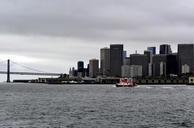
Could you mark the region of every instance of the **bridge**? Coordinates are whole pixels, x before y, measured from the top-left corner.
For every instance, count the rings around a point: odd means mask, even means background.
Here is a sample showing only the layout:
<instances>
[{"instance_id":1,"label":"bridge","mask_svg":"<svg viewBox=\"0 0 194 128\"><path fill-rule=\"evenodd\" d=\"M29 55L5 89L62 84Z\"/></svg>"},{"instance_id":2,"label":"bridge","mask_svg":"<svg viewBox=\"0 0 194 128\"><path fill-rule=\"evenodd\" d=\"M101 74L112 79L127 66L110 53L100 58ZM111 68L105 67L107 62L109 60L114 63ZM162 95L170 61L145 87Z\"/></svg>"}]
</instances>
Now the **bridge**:
<instances>
[{"instance_id":1,"label":"bridge","mask_svg":"<svg viewBox=\"0 0 194 128\"><path fill-rule=\"evenodd\" d=\"M10 80L10 76L11 74L16 75L30 75L45 76L59 76L63 74L61 73L51 73L45 72L32 68L25 65L22 65L18 63L12 61L11 62L8 58L7 62L6 66L7 64L7 71L0 71L0 74L7 74L7 81L9 84ZM16 72L10 71L11 63L12 62L14 64L20 65L21 66L26 69L32 70L34 72ZM3 60L2 62L4 62Z\"/></svg>"}]
</instances>

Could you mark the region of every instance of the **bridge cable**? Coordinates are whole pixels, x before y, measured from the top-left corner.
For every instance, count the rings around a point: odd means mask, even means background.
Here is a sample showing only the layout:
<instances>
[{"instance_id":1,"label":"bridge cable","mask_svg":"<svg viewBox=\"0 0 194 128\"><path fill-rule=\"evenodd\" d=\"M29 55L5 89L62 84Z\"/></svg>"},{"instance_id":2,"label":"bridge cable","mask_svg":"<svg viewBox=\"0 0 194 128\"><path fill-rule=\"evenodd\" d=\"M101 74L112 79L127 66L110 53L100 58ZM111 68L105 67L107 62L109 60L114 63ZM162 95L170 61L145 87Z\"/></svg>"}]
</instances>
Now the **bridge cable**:
<instances>
[{"instance_id":1,"label":"bridge cable","mask_svg":"<svg viewBox=\"0 0 194 128\"><path fill-rule=\"evenodd\" d=\"M0 67L6 67L7 66L7 62L6 64L7 60L1 60L0 58Z\"/></svg>"},{"instance_id":2,"label":"bridge cable","mask_svg":"<svg viewBox=\"0 0 194 128\"><path fill-rule=\"evenodd\" d=\"M11 62L24 68L32 71L36 71L42 73L48 73L44 71L43 71L33 68L30 67L23 64L20 64L16 62L10 61Z\"/></svg>"}]
</instances>

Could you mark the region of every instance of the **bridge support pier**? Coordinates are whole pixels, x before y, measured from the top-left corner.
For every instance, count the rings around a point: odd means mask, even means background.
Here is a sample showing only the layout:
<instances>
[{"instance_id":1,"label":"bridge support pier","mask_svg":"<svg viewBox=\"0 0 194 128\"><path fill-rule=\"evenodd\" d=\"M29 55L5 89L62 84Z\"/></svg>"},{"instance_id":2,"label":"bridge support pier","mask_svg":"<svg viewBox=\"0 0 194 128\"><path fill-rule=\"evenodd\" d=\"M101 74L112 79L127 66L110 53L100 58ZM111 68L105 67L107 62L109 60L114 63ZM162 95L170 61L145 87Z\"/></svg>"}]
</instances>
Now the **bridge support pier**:
<instances>
[{"instance_id":1,"label":"bridge support pier","mask_svg":"<svg viewBox=\"0 0 194 128\"><path fill-rule=\"evenodd\" d=\"M7 63L7 83L10 83L10 60L8 58Z\"/></svg>"}]
</instances>

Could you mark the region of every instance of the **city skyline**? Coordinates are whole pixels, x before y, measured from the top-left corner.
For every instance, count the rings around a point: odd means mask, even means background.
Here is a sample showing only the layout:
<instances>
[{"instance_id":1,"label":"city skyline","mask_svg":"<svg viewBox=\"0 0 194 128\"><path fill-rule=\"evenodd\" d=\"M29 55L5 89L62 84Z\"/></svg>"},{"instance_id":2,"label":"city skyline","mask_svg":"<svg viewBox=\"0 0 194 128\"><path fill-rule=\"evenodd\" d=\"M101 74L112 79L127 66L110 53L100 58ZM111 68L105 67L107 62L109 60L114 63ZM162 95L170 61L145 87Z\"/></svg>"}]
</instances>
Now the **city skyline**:
<instances>
[{"instance_id":1,"label":"city skyline","mask_svg":"<svg viewBox=\"0 0 194 128\"><path fill-rule=\"evenodd\" d=\"M173 52L177 50L177 44L182 43L193 43L194 38L193 35L194 18L192 13L194 10L193 6L194 2L190 0L186 2L179 0L171 0L157 1L153 0L145 1L123 0L119 1L109 0L105 1L89 0L80 1L62 0L41 0L43 1L36 0L30 1L32 0L2 0L0 6L0 45L0 60L10 59L17 62L21 62L35 68L50 72L63 72L68 73L69 67L76 66L76 61L81 60L88 62L89 59L94 58L100 58L99 49L110 44L124 44L125 48L129 54L135 53L135 49L141 54L149 46L157 46L157 53L160 44L170 44Z\"/></svg>"},{"instance_id":2,"label":"city skyline","mask_svg":"<svg viewBox=\"0 0 194 128\"><path fill-rule=\"evenodd\" d=\"M137 53L129 54L129 56L127 56L127 51L123 49L125 48L123 44L111 44L109 45L111 46L102 48L99 50L100 54L100 59L90 59L89 61L89 65L86 61L87 67L84 67L84 63L83 61L78 61L77 64L77 70L75 67L71 67L69 71L70 77L79 77L77 78L89 77L93 78L100 77L106 78L107 77L140 77L144 78L149 77L162 77L183 76L187 74L193 74L194 72L194 65L193 67L194 59L194 44L179 44L177 45L178 49L178 51L172 51L171 46L172 45L166 44L161 44L158 50L159 51L157 54L156 50L156 46L155 48L154 46L145 48L145 49L142 55L142 53ZM80 70L79 69L80 62L82 62L82 71ZM95 74L96 75L85 75L90 73ZM94 62L95 60L95 65L90 62Z\"/></svg>"}]
</instances>

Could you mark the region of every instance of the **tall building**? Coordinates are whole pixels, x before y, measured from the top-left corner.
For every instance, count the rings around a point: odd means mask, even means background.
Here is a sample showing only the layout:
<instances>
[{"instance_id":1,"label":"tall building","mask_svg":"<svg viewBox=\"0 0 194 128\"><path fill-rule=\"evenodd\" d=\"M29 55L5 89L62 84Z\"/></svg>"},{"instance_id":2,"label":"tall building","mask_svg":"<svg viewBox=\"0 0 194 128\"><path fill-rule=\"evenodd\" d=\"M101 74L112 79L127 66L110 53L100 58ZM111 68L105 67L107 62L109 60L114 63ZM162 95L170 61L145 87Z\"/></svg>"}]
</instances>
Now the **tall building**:
<instances>
[{"instance_id":1,"label":"tall building","mask_svg":"<svg viewBox=\"0 0 194 128\"><path fill-rule=\"evenodd\" d=\"M69 76L72 77L73 77L73 72L71 67L69 70Z\"/></svg>"},{"instance_id":2,"label":"tall building","mask_svg":"<svg viewBox=\"0 0 194 128\"><path fill-rule=\"evenodd\" d=\"M149 77L153 76L153 65L154 64L150 63L148 65L148 76L151 76Z\"/></svg>"},{"instance_id":3,"label":"tall building","mask_svg":"<svg viewBox=\"0 0 194 128\"><path fill-rule=\"evenodd\" d=\"M149 51L144 51L144 55L146 55L148 59L148 63L150 63L152 58L152 53Z\"/></svg>"},{"instance_id":4,"label":"tall building","mask_svg":"<svg viewBox=\"0 0 194 128\"><path fill-rule=\"evenodd\" d=\"M83 72L84 68L84 62L82 61L78 61L77 66L78 73L79 72Z\"/></svg>"},{"instance_id":5,"label":"tall building","mask_svg":"<svg viewBox=\"0 0 194 128\"><path fill-rule=\"evenodd\" d=\"M160 44L160 54L171 54L172 52L170 45L166 44L162 44L161 46Z\"/></svg>"},{"instance_id":6,"label":"tall building","mask_svg":"<svg viewBox=\"0 0 194 128\"><path fill-rule=\"evenodd\" d=\"M121 77L121 67L123 64L123 44L111 44L110 47L110 75L114 77Z\"/></svg>"},{"instance_id":7,"label":"tall building","mask_svg":"<svg viewBox=\"0 0 194 128\"><path fill-rule=\"evenodd\" d=\"M77 69L76 71L74 67L72 67L71 72L71 76L77 77Z\"/></svg>"},{"instance_id":8,"label":"tall building","mask_svg":"<svg viewBox=\"0 0 194 128\"><path fill-rule=\"evenodd\" d=\"M163 75L166 76L166 69L167 55L165 54L157 54L159 55L154 55L152 59L153 61L153 76L159 76Z\"/></svg>"},{"instance_id":9,"label":"tall building","mask_svg":"<svg viewBox=\"0 0 194 128\"><path fill-rule=\"evenodd\" d=\"M153 75L153 71L152 60L153 55L157 54L156 53L156 48L154 47L148 47L148 50L146 51L144 51L144 56L145 54L148 58L148 74L146 75L151 76Z\"/></svg>"},{"instance_id":10,"label":"tall building","mask_svg":"<svg viewBox=\"0 0 194 128\"><path fill-rule=\"evenodd\" d=\"M130 65L135 65L142 66L142 74L143 76L147 76L148 75L148 71L149 57L145 54L131 54L130 57Z\"/></svg>"},{"instance_id":11,"label":"tall building","mask_svg":"<svg viewBox=\"0 0 194 128\"><path fill-rule=\"evenodd\" d=\"M94 78L96 78L98 76L99 70L99 60L97 59L92 59L90 60L89 61L89 77Z\"/></svg>"},{"instance_id":12,"label":"tall building","mask_svg":"<svg viewBox=\"0 0 194 128\"><path fill-rule=\"evenodd\" d=\"M176 52L175 54L161 54L153 56L153 76L164 76L177 75L178 73L178 60Z\"/></svg>"},{"instance_id":13,"label":"tall building","mask_svg":"<svg viewBox=\"0 0 194 128\"><path fill-rule=\"evenodd\" d=\"M152 55L155 55L156 53L156 47L149 47L148 46L147 51L150 51Z\"/></svg>"},{"instance_id":14,"label":"tall building","mask_svg":"<svg viewBox=\"0 0 194 128\"><path fill-rule=\"evenodd\" d=\"M123 65L130 65L130 57L126 57L124 60Z\"/></svg>"},{"instance_id":15,"label":"tall building","mask_svg":"<svg viewBox=\"0 0 194 128\"><path fill-rule=\"evenodd\" d=\"M179 69L179 74L184 73L194 73L194 44L178 44L178 53Z\"/></svg>"},{"instance_id":16,"label":"tall building","mask_svg":"<svg viewBox=\"0 0 194 128\"><path fill-rule=\"evenodd\" d=\"M100 51L100 70L102 75L105 76L110 76L110 48L102 48Z\"/></svg>"},{"instance_id":17,"label":"tall building","mask_svg":"<svg viewBox=\"0 0 194 128\"><path fill-rule=\"evenodd\" d=\"M84 62L82 61L78 61L77 66L78 75L79 77L83 77L85 73L84 72Z\"/></svg>"},{"instance_id":18,"label":"tall building","mask_svg":"<svg viewBox=\"0 0 194 128\"><path fill-rule=\"evenodd\" d=\"M177 75L178 73L178 57L177 53L173 53L175 54L171 54L167 55L166 71L166 74L169 75Z\"/></svg>"},{"instance_id":19,"label":"tall building","mask_svg":"<svg viewBox=\"0 0 194 128\"><path fill-rule=\"evenodd\" d=\"M182 72L180 73L185 74L190 72L190 67L186 64L185 64L181 66Z\"/></svg>"},{"instance_id":20,"label":"tall building","mask_svg":"<svg viewBox=\"0 0 194 128\"><path fill-rule=\"evenodd\" d=\"M125 61L125 58L127 58L127 51L123 51L123 65Z\"/></svg>"},{"instance_id":21,"label":"tall building","mask_svg":"<svg viewBox=\"0 0 194 128\"><path fill-rule=\"evenodd\" d=\"M87 64L87 68L85 70L85 76L89 77L89 64Z\"/></svg>"}]
</instances>

